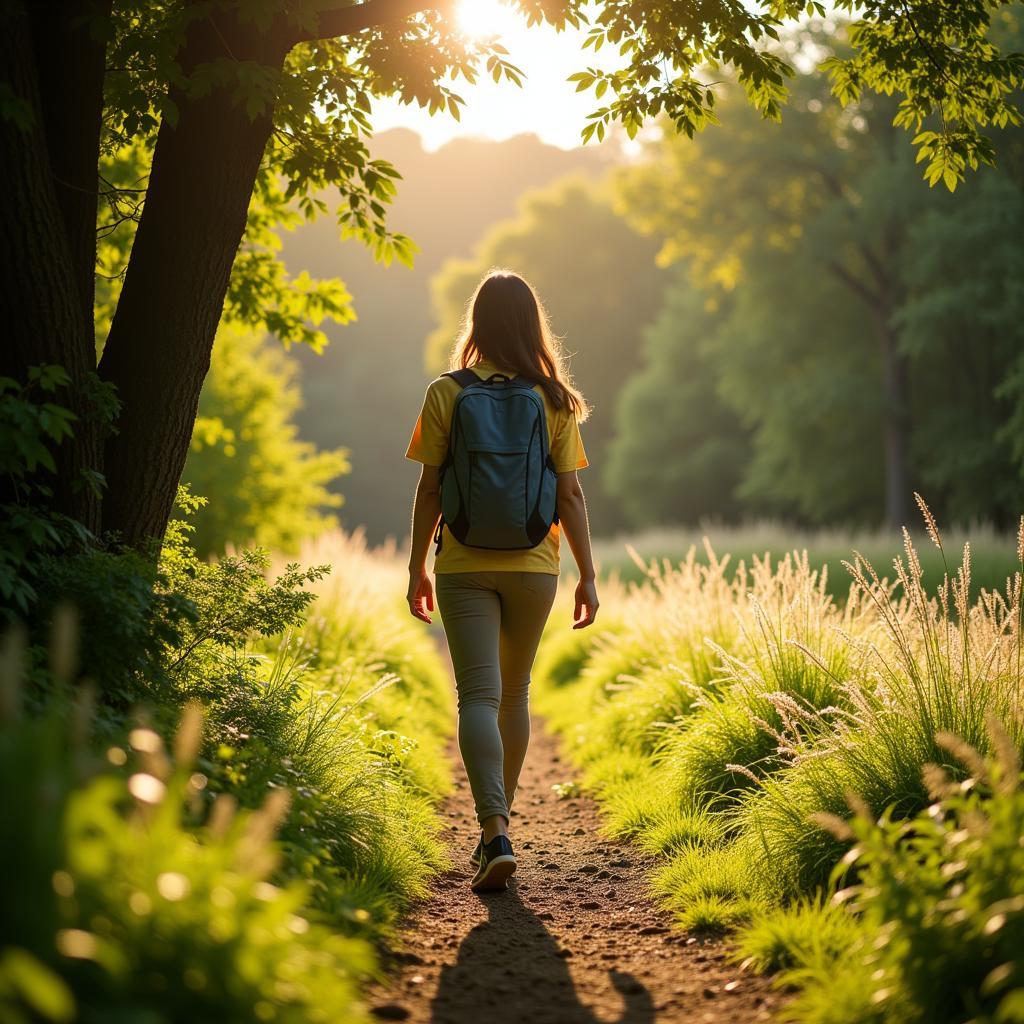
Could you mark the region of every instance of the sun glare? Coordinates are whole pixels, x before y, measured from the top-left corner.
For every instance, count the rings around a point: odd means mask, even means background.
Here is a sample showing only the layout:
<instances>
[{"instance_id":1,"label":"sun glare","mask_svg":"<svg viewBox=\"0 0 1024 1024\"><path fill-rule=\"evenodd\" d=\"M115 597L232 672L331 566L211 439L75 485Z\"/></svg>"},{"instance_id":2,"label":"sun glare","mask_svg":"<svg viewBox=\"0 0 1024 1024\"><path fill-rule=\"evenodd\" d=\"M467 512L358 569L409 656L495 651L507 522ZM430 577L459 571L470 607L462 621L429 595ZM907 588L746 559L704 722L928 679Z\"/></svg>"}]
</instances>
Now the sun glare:
<instances>
[{"instance_id":1,"label":"sun glare","mask_svg":"<svg viewBox=\"0 0 1024 1024\"><path fill-rule=\"evenodd\" d=\"M500 0L460 0L456 8L456 18L460 30L468 36L481 37L497 35L502 36L519 25L519 19L517 13Z\"/></svg>"}]
</instances>

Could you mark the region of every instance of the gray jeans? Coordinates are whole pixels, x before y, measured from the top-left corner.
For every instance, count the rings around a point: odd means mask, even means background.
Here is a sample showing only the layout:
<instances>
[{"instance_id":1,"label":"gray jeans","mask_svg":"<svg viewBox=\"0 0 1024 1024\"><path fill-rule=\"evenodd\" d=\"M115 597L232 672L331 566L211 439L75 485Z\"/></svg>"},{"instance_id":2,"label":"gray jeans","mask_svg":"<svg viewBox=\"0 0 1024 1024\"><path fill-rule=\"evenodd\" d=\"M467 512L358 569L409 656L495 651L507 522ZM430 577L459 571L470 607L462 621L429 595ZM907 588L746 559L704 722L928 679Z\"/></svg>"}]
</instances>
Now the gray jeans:
<instances>
[{"instance_id":1,"label":"gray jeans","mask_svg":"<svg viewBox=\"0 0 1024 1024\"><path fill-rule=\"evenodd\" d=\"M530 738L529 693L530 674L540 638L554 600L558 576L535 572L497 571L436 574L436 597L455 671L459 714L458 739L480 822L496 814L507 819Z\"/></svg>"}]
</instances>

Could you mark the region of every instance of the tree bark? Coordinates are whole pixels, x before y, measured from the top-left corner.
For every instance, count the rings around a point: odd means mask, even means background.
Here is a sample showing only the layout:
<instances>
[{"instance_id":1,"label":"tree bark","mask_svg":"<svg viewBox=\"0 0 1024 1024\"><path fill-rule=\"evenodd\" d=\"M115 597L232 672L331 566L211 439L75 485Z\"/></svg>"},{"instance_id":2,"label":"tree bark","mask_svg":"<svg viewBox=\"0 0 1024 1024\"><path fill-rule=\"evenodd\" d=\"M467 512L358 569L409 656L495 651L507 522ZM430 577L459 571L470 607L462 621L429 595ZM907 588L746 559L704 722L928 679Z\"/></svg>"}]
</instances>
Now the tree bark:
<instances>
[{"instance_id":1,"label":"tree bark","mask_svg":"<svg viewBox=\"0 0 1024 1024\"><path fill-rule=\"evenodd\" d=\"M45 73L39 76L40 101L46 144L58 207L64 224L85 319L92 323L94 312L99 149L103 107L103 87L105 68L105 44L95 31L109 22L112 0L61 0L31 5L30 12L34 52L45 57Z\"/></svg>"},{"instance_id":2,"label":"tree bark","mask_svg":"<svg viewBox=\"0 0 1024 1024\"><path fill-rule=\"evenodd\" d=\"M896 332L891 328L888 310L876 308L873 312L880 348L884 393L886 405L884 431L885 473L885 525L892 529L898 529L908 524L910 508L910 487L908 463L908 454L910 426L908 368L907 360L899 350Z\"/></svg>"},{"instance_id":3,"label":"tree bark","mask_svg":"<svg viewBox=\"0 0 1024 1024\"><path fill-rule=\"evenodd\" d=\"M108 487L103 509L103 530L115 531L126 545L143 549L162 539L182 472L234 258L245 228L247 211L259 165L272 128L272 109L251 118L231 96L229 88L218 87L202 98L192 98L177 88L169 94L179 111L176 125L164 118L159 132L148 189L122 291L99 368L103 379L116 385L122 405L117 434L108 441L104 458ZM260 35L250 26L239 26L226 15L195 22L180 57L186 75L200 64L222 57L254 61L279 70L287 49L269 35Z\"/></svg>"},{"instance_id":4,"label":"tree bark","mask_svg":"<svg viewBox=\"0 0 1024 1024\"><path fill-rule=\"evenodd\" d=\"M0 171L9 200L0 205L0 292L3 305L4 343L0 351L0 373L24 382L29 367L44 364L62 364L71 378L70 394L56 397L78 416L75 439L63 442L56 451L57 476L45 481L54 488L54 505L95 531L99 526L99 500L82 482L83 471L99 468L99 430L88 399L87 377L96 368L91 300L87 311L82 291L81 249L73 251L67 234L65 214L57 193L48 152L46 110L40 94L40 80L28 13L20 0L4 0L0 6L0 57L11 89L31 113L33 124L26 130L10 120L0 119ZM89 275L93 273L94 257L89 258ZM95 192L95 158L94 154L92 185ZM95 214L89 232L95 233Z\"/></svg>"},{"instance_id":5,"label":"tree bark","mask_svg":"<svg viewBox=\"0 0 1024 1024\"><path fill-rule=\"evenodd\" d=\"M910 510L909 441L911 427L908 362L899 350L898 337L891 325L891 319L898 302L892 293L886 268L866 246L861 251L871 272L873 284L868 284L836 259L829 263L829 268L842 283L863 302L871 317L879 347L885 407L883 437L885 477L884 500L884 526L897 530L908 523ZM886 241L886 252L896 251L891 239Z\"/></svg>"}]
</instances>

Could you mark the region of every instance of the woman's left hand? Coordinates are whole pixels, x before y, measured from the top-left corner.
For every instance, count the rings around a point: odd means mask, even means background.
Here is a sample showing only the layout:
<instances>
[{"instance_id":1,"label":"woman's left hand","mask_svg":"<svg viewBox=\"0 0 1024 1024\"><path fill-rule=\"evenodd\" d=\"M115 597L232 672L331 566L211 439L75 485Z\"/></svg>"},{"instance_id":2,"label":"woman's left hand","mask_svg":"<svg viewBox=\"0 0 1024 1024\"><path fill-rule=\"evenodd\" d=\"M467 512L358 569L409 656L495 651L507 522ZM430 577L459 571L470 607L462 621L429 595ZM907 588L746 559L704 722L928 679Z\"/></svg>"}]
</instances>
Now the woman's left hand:
<instances>
[{"instance_id":1,"label":"woman's left hand","mask_svg":"<svg viewBox=\"0 0 1024 1024\"><path fill-rule=\"evenodd\" d=\"M434 611L434 601L433 588L428 575L425 570L420 570L419 574L411 572L407 598L411 614L415 617L429 624L431 620L426 611Z\"/></svg>"}]
</instances>

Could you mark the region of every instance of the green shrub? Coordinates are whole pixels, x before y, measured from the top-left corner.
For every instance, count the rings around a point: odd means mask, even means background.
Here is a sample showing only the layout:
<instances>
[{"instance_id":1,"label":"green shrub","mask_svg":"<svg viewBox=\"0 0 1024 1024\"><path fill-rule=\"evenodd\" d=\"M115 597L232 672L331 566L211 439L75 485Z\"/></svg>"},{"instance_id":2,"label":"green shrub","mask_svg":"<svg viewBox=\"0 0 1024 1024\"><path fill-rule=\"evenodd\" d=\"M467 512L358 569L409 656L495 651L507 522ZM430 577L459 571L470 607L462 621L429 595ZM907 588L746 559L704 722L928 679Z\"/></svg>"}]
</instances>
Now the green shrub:
<instances>
[{"instance_id":1,"label":"green shrub","mask_svg":"<svg viewBox=\"0 0 1024 1024\"><path fill-rule=\"evenodd\" d=\"M189 714L177 738L175 762L169 761L155 732L140 727L132 731L132 753L113 747L108 756L114 763L127 762L124 772L96 764L82 738L82 718L69 738L67 721L57 714L21 720L11 693L11 658L7 658L4 700L6 715L0 726L0 786L20 799L5 805L0 881L4 921L0 968L0 1009L5 1019L99 1022L121 1019L174 1022L187 1019L237 1022L358 1020L357 984L373 964L367 945L332 933L305 914L306 888L300 881L279 887L268 878L279 860L272 837L288 801L280 790L258 812L234 814L230 802L215 803L208 817L201 810L202 777L190 763L198 740L198 713Z\"/></svg>"},{"instance_id":2,"label":"green shrub","mask_svg":"<svg viewBox=\"0 0 1024 1024\"><path fill-rule=\"evenodd\" d=\"M741 793L758 785L760 779L779 768L778 740L764 723L774 717L772 704L736 691L722 696L707 695L699 708L679 729L668 737L659 755L672 775L673 784L681 800L707 806L727 807Z\"/></svg>"},{"instance_id":3,"label":"green shrub","mask_svg":"<svg viewBox=\"0 0 1024 1024\"><path fill-rule=\"evenodd\" d=\"M601 801L604 814L603 828L609 835L620 838L638 839L676 807L671 788L665 784L664 774L644 756L626 751L621 753L614 752L588 762L583 778L584 784L594 792Z\"/></svg>"},{"instance_id":4,"label":"green shrub","mask_svg":"<svg viewBox=\"0 0 1024 1024\"><path fill-rule=\"evenodd\" d=\"M686 845L672 854L664 866L658 869L652 879L652 891L663 905L673 910L681 927L695 931L723 932L746 920L761 903L760 896L745 860L731 847L711 847Z\"/></svg>"},{"instance_id":5,"label":"green shrub","mask_svg":"<svg viewBox=\"0 0 1024 1024\"><path fill-rule=\"evenodd\" d=\"M132 552L108 550L94 543L79 550L37 556L39 574L29 624L31 679L29 701L42 703L63 691L47 669L53 630L68 608L73 612L77 640L68 656L68 677L90 679L97 687L104 712L123 715L139 704L147 704L159 715L164 708L171 722L187 699L200 699L212 705L244 701L254 687L254 673L239 654L252 637L270 637L303 621L314 594L307 588L327 574L325 565L302 571L295 565L286 565L275 581L267 581L270 558L261 551L244 552L216 563L201 562L189 542L191 526L186 518L171 521L158 565ZM190 516L202 501L181 490L178 509Z\"/></svg>"},{"instance_id":6,"label":"green shrub","mask_svg":"<svg viewBox=\"0 0 1024 1024\"><path fill-rule=\"evenodd\" d=\"M24 383L0 375L0 623L24 618L34 610L40 584L46 581L49 555L82 551L94 538L83 524L51 508L57 469L55 454L60 444L71 437L76 416L63 402L70 402L70 377L61 366L46 365L30 368ZM111 391L94 376L90 379L92 412L108 425L118 408ZM84 471L74 484L97 492L103 479L91 471Z\"/></svg>"},{"instance_id":7,"label":"green shrub","mask_svg":"<svg viewBox=\"0 0 1024 1024\"><path fill-rule=\"evenodd\" d=\"M637 838L638 846L650 853L668 855L692 846L699 847L708 847L720 845L724 842L727 830L721 816L710 813L702 808L667 810L655 815L649 826Z\"/></svg>"},{"instance_id":8,"label":"green shrub","mask_svg":"<svg viewBox=\"0 0 1024 1024\"><path fill-rule=\"evenodd\" d=\"M877 820L863 806L849 823L833 817L822 821L843 840L856 842L843 867L857 871L854 884L836 896L859 917L858 938L843 954L842 969L863 984L866 994L852 1007L836 1008L832 985L838 966L826 958L799 962L782 977L801 990L789 1011L792 1019L806 1022L880 1020L897 1024L958 1024L966 1020L1011 1021L1024 1018L1024 788L1017 752L1011 739L993 722L997 759L986 762L963 741L943 736L944 744L965 761L973 776L959 784L937 767L929 768L928 779L935 802L926 812L899 822L887 813ZM861 1016L864 1004L871 1008L868 1016Z\"/></svg>"}]
</instances>

